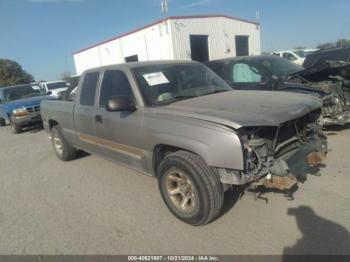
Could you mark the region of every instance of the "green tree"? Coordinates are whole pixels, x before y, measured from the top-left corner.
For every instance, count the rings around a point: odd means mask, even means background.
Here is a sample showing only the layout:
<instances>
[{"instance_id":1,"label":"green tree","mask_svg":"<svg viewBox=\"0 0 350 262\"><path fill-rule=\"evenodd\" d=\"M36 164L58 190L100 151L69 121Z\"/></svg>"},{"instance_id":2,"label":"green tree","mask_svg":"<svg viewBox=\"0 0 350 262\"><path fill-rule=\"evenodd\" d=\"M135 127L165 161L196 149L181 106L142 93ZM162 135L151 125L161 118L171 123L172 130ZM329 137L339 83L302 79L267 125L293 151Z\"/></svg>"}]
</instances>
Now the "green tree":
<instances>
[{"instance_id":1,"label":"green tree","mask_svg":"<svg viewBox=\"0 0 350 262\"><path fill-rule=\"evenodd\" d=\"M335 42L334 43L330 42L323 43L318 45L317 48L321 49L325 49L337 47L350 47L350 40L346 39L340 39Z\"/></svg>"},{"instance_id":2,"label":"green tree","mask_svg":"<svg viewBox=\"0 0 350 262\"><path fill-rule=\"evenodd\" d=\"M325 43L320 44L316 47L319 49L321 49L321 50L335 47L335 44L330 42L327 42Z\"/></svg>"},{"instance_id":3,"label":"green tree","mask_svg":"<svg viewBox=\"0 0 350 262\"><path fill-rule=\"evenodd\" d=\"M340 40L336 41L335 45L338 47L350 47L350 40L344 39L338 39Z\"/></svg>"},{"instance_id":4,"label":"green tree","mask_svg":"<svg viewBox=\"0 0 350 262\"><path fill-rule=\"evenodd\" d=\"M3 86L15 85L20 84L27 84L33 82L34 80L33 76L29 74L24 70L22 68L17 62L11 60L5 59L0 59L0 87Z\"/></svg>"}]
</instances>

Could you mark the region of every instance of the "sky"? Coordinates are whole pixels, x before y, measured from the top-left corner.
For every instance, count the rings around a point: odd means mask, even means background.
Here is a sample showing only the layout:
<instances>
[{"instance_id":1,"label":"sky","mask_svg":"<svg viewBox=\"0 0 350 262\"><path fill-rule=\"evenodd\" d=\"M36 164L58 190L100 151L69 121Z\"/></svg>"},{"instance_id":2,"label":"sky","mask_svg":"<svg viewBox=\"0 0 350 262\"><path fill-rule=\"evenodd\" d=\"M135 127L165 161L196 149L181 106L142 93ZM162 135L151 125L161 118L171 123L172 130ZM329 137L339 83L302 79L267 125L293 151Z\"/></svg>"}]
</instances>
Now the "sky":
<instances>
[{"instance_id":1,"label":"sky","mask_svg":"<svg viewBox=\"0 0 350 262\"><path fill-rule=\"evenodd\" d=\"M160 0L0 0L0 58L15 60L22 65L25 70L33 75L36 80L55 80L67 71L75 74L75 69L72 53L88 46L145 25L163 17L160 8ZM350 0L344 0L213 0L169 0L169 15L222 14L234 16L252 20L256 20L256 10L260 11L261 35L261 46L263 51L269 51L294 48L298 46L312 48L323 42L335 41L341 38L350 38Z\"/></svg>"}]
</instances>

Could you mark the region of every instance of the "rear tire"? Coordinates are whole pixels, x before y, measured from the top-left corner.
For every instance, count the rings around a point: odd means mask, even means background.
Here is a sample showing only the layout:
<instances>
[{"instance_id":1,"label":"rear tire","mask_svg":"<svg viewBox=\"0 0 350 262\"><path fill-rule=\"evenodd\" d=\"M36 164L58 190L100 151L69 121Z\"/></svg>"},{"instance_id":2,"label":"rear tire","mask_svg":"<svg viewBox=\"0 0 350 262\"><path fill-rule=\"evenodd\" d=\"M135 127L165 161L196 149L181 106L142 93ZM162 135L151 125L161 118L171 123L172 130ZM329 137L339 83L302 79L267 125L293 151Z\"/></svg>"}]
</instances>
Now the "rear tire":
<instances>
[{"instance_id":1,"label":"rear tire","mask_svg":"<svg viewBox=\"0 0 350 262\"><path fill-rule=\"evenodd\" d=\"M195 226L204 225L216 218L223 206L224 198L223 186L217 171L207 166L203 159L198 155L185 151L178 151L165 157L161 163L158 170L158 184L161 195L165 203L171 212L179 219L184 222Z\"/></svg>"},{"instance_id":2,"label":"rear tire","mask_svg":"<svg viewBox=\"0 0 350 262\"><path fill-rule=\"evenodd\" d=\"M61 128L57 125L52 128L51 133L51 139L54 151L56 155L60 160L65 161L69 161L75 159L77 155L77 150L72 146L67 141L62 134Z\"/></svg>"},{"instance_id":3,"label":"rear tire","mask_svg":"<svg viewBox=\"0 0 350 262\"><path fill-rule=\"evenodd\" d=\"M6 123L5 119L1 118L0 119L0 127L7 125L6 124Z\"/></svg>"}]
</instances>

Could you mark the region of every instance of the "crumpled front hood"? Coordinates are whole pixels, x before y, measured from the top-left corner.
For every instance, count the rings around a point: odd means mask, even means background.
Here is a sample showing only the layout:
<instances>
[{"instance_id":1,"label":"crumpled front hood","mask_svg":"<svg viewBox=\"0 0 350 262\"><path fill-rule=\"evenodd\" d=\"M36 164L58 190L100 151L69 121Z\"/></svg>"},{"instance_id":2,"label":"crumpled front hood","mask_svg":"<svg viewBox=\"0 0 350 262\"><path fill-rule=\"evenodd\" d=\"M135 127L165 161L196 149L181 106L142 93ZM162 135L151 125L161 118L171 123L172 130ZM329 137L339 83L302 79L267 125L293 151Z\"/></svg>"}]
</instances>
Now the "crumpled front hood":
<instances>
[{"instance_id":1,"label":"crumpled front hood","mask_svg":"<svg viewBox=\"0 0 350 262\"><path fill-rule=\"evenodd\" d=\"M284 81L279 88L280 91L286 91L299 93L306 94L313 94L321 98L322 98L329 95L329 93L323 92L325 91L315 89L302 84L292 82Z\"/></svg>"},{"instance_id":2,"label":"crumpled front hood","mask_svg":"<svg viewBox=\"0 0 350 262\"><path fill-rule=\"evenodd\" d=\"M210 95L179 101L166 106L159 107L155 109L156 113L166 114L192 118L213 122L232 127L236 129L245 126L278 126L283 123L300 117L322 106L322 102L319 98L312 96L307 96L290 92L258 91L229 91L227 92Z\"/></svg>"}]
</instances>

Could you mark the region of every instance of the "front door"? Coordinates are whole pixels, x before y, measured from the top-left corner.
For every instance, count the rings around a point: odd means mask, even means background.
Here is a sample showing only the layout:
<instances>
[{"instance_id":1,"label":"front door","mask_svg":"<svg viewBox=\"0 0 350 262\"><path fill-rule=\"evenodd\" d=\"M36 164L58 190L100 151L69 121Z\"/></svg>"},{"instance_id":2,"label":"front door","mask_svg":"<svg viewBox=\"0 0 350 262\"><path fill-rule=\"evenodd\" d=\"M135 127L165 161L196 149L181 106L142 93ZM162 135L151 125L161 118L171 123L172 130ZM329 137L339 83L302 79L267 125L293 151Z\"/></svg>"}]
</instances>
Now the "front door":
<instances>
[{"instance_id":1,"label":"front door","mask_svg":"<svg viewBox=\"0 0 350 262\"><path fill-rule=\"evenodd\" d=\"M95 114L96 122L96 133L99 140L99 144L102 149L101 151L104 156L122 163L130 165L136 168L142 168L143 150L143 143L141 123L142 123L142 115L138 110L132 111L127 111L111 112L106 110L107 101L112 97L119 96L127 96L134 101L133 93L128 80L124 72L119 70L106 70L104 74L101 86L99 99Z\"/></svg>"}]
</instances>

